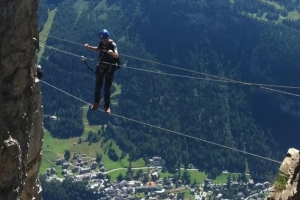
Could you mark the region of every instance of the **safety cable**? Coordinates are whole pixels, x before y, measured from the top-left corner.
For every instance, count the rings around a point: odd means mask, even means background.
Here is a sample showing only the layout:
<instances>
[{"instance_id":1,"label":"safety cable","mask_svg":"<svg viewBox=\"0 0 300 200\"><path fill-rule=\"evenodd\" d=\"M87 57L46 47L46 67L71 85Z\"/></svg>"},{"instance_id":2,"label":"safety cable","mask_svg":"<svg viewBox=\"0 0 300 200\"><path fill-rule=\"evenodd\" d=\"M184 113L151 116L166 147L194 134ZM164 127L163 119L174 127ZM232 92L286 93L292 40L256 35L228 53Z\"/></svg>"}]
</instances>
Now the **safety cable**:
<instances>
[{"instance_id":1,"label":"safety cable","mask_svg":"<svg viewBox=\"0 0 300 200\"><path fill-rule=\"evenodd\" d=\"M136 68L130 67L126 65L123 65L124 68L132 69L134 70L146 72L158 74L172 76L186 78L200 80L212 81L228 83L232 83L231 81L227 81L215 79L204 78L189 76L173 74L161 72L159 72L148 70ZM102 63L108 64L110 63L103 62ZM121 64L120 66L122 66Z\"/></svg>"},{"instance_id":2,"label":"safety cable","mask_svg":"<svg viewBox=\"0 0 300 200\"><path fill-rule=\"evenodd\" d=\"M300 97L300 95L283 91L270 88L261 86L261 85L249 83L245 83L237 81L232 81L229 79L226 80L222 79L211 79L195 77L180 75L171 74L159 72L149 71L151 70L145 70L129 67L125 65L117 65L119 66L123 66L124 68L128 68L136 70L148 72L155 73L159 74L166 75L174 76L187 78L194 79L209 81L223 82L232 83L236 83L240 84L241 83L244 85L250 86L254 87L271 91L275 92L292 96L296 97ZM83 57L66 51L60 50L56 48L51 47L47 45L41 45L39 46L46 47L68 54L78 57L82 58ZM89 60L93 60L95 59L91 59Z\"/></svg>"},{"instance_id":3,"label":"safety cable","mask_svg":"<svg viewBox=\"0 0 300 200\"><path fill-rule=\"evenodd\" d=\"M39 33L42 35L46 35L45 36L57 39L63 41L71 43L78 45L83 46L82 44L68 40L57 37L52 36L48 34Z\"/></svg>"},{"instance_id":4,"label":"safety cable","mask_svg":"<svg viewBox=\"0 0 300 200\"><path fill-rule=\"evenodd\" d=\"M177 77L181 77L185 78L201 80L212 81L220 82L231 83L231 81L227 81L214 79L204 78L189 76L182 75L172 74L161 72L157 72L149 70L147 70L136 68L130 67L126 65L116 65L118 66L130 69L141 71L152 73L160 74L165 75L173 76ZM70 53L56 48L46 45L40 45L41 47L45 47L59 51L67 54L82 58L83 57L72 53ZM111 64L106 62L105 62L101 62L105 64ZM84 56L85 59L94 60L94 59L85 58Z\"/></svg>"},{"instance_id":5,"label":"safety cable","mask_svg":"<svg viewBox=\"0 0 300 200\"><path fill-rule=\"evenodd\" d=\"M238 81L231 79L226 78L212 75L205 73L200 72L192 70L190 70L165 64L153 61L140 58L123 54L119 54L119 55L130 58L147 62L155 64L160 65L167 67L174 68L180 70L186 71L199 74L201 75L208 76L214 78L221 79L241 84L248 85L256 87L260 86L271 87L283 88L292 89L300 89L300 87L290 86L275 85L269 84L263 84L246 82ZM59 38L60 37L56 37L49 35L47 35L48 37L55 38L55 39L71 43L82 46L84 45L82 44L68 40ZM40 33L40 34L45 35L47 34L44 34Z\"/></svg>"},{"instance_id":6,"label":"safety cable","mask_svg":"<svg viewBox=\"0 0 300 200\"><path fill-rule=\"evenodd\" d=\"M81 58L83 56L80 56L76 54L75 54L65 51L55 48L54 47L43 44L41 45L40 43L39 46L45 48L46 47L50 49L54 49L54 50L62 52L73 56ZM89 60L95 60L90 58L89 58L85 58Z\"/></svg>"},{"instance_id":7,"label":"safety cable","mask_svg":"<svg viewBox=\"0 0 300 200\"><path fill-rule=\"evenodd\" d=\"M202 80L211 81L222 82L229 83L233 83L230 81L219 80L217 79L204 78L189 76L181 75L165 73L163 72L157 72L149 70L147 70L136 68L130 67L126 65L116 65L125 68L141 71L152 73L160 74L163 75L167 75L171 76L187 78L192 79ZM40 43L40 46L44 48L47 47L47 48L56 50L67 54L81 58L84 58L90 60L95 60L93 59L87 58L76 54L70 53L66 51L61 50L47 45L41 45ZM106 62L105 62L101 62L105 64L111 64Z\"/></svg>"},{"instance_id":8,"label":"safety cable","mask_svg":"<svg viewBox=\"0 0 300 200\"><path fill-rule=\"evenodd\" d=\"M262 156L244 151L240 150L213 142L199 138L174 131L164 128L154 125L153 125L143 122L129 118L119 115L111 113L108 115L110 115L130 121L141 124L147 126L162 130L168 132L178 135L186 137L200 141L213 145L221 147L235 151L249 155L263 159L274 162L279 164L283 163L282 162L272 159ZM43 83L55 89L84 103L87 104L91 105L91 104L69 93L50 84L44 81L40 80ZM102 111L104 111L101 109L97 109Z\"/></svg>"}]
</instances>

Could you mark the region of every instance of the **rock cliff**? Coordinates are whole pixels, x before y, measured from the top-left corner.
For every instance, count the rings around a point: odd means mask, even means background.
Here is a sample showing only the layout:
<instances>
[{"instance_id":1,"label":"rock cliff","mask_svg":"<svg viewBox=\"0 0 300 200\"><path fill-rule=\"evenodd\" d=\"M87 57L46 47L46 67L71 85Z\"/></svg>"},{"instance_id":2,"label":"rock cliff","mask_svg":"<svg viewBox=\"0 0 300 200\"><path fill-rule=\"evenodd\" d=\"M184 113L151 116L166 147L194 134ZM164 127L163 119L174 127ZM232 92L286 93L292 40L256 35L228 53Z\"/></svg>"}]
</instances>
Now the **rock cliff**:
<instances>
[{"instance_id":1,"label":"rock cliff","mask_svg":"<svg viewBox=\"0 0 300 200\"><path fill-rule=\"evenodd\" d=\"M285 159L284 160L279 170L279 173L276 182L275 182L272 190L269 195L267 199L270 200L300 200L300 192L299 194L300 186L299 174L300 168L299 159L300 151L293 148L290 149L289 149Z\"/></svg>"},{"instance_id":2,"label":"rock cliff","mask_svg":"<svg viewBox=\"0 0 300 200\"><path fill-rule=\"evenodd\" d=\"M39 185L38 176L41 159L41 152L43 133L42 112L40 86L40 82L35 80L32 75L35 62L35 55L38 38L38 2L35 0L2 0L0 3L0 106L0 200L33 199L41 199L41 189Z\"/></svg>"}]
</instances>

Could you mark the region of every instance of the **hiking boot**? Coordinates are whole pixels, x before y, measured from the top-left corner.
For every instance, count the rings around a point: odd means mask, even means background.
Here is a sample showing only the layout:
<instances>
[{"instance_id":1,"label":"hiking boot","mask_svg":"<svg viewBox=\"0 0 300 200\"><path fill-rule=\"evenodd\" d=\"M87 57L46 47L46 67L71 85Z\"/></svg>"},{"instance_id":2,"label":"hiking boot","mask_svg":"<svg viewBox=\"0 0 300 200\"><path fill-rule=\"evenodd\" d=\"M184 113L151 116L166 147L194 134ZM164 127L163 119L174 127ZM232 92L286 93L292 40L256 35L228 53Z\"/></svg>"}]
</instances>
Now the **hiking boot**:
<instances>
[{"instance_id":1,"label":"hiking boot","mask_svg":"<svg viewBox=\"0 0 300 200\"><path fill-rule=\"evenodd\" d=\"M107 107L105 108L104 109L104 110L106 114L110 114L110 109L111 108Z\"/></svg>"},{"instance_id":2,"label":"hiking boot","mask_svg":"<svg viewBox=\"0 0 300 200\"><path fill-rule=\"evenodd\" d=\"M92 107L91 106L91 110L95 110L99 108L100 104L101 103L94 103Z\"/></svg>"}]
</instances>

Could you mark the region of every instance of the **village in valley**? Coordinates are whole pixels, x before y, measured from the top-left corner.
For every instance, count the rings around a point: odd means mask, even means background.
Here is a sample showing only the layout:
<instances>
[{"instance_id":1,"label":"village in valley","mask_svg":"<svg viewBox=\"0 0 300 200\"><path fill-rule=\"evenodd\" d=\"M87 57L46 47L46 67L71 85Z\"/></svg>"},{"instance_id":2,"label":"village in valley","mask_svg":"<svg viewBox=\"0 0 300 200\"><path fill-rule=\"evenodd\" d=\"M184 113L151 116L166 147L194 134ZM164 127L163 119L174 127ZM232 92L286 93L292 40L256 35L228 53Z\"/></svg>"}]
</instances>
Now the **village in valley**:
<instances>
[{"instance_id":1,"label":"village in valley","mask_svg":"<svg viewBox=\"0 0 300 200\"><path fill-rule=\"evenodd\" d=\"M108 125L96 126L88 125L87 114L88 107L86 105L83 109L83 120L86 130L82 136L64 140L60 140L52 137L50 133L45 128L45 139L43 153L43 160L41 173L46 175L46 181L52 181L57 180L62 182L65 178L69 178L73 181L87 181L90 190L102 197L98 199L188 199L193 200L220 199L233 199L262 200L267 196L271 184L266 181L259 183L254 182L251 178L250 174L246 172L244 174L225 171L213 181L205 172L201 172L190 163L186 169L182 166L176 168L175 172L169 173L165 166L166 162L164 158L158 156L133 162L129 162L129 156L118 148L114 141L105 138L103 134ZM51 116L52 123L58 120L55 116ZM94 153L95 149L99 150Z\"/></svg>"},{"instance_id":2,"label":"village in valley","mask_svg":"<svg viewBox=\"0 0 300 200\"><path fill-rule=\"evenodd\" d=\"M252 179L247 178L251 175L236 174L236 176L229 175L227 179L224 183L214 183L214 181L207 178L201 183L193 182L193 178L186 172L191 171L199 171L191 165L186 169L179 169L178 171L182 176L178 175L161 177L161 174L164 170L165 160L160 157L153 157L147 161L147 166L135 168L131 167L125 168L112 169L107 171L104 166L103 162L96 158L89 157L85 154L81 154L77 153L68 159L64 158L57 159L56 166L61 166L60 172L54 168L47 168L45 174L48 181L58 180L61 181L65 178L70 178L74 181L88 181L88 187L96 193L101 194L103 200L106 199L193 199L197 200L214 199L226 199L227 193L233 193L236 199L242 199L255 200L264 199L270 189L270 182L258 183L254 183ZM113 181L110 174L119 171L127 172L124 176L121 172ZM57 174L62 174L64 178L59 178ZM229 174L226 170L222 174Z\"/></svg>"}]
</instances>

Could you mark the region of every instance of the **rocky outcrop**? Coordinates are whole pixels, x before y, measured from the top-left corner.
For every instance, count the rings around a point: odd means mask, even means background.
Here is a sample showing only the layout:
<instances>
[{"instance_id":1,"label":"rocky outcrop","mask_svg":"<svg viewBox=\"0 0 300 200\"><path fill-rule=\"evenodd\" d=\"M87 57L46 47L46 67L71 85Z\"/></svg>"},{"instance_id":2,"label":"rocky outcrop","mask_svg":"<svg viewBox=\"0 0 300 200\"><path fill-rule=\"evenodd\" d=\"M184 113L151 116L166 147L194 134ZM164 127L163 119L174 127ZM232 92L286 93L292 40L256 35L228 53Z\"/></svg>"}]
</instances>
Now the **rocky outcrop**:
<instances>
[{"instance_id":1,"label":"rocky outcrop","mask_svg":"<svg viewBox=\"0 0 300 200\"><path fill-rule=\"evenodd\" d=\"M21 199L33 199L34 196L36 200L37 199L41 199L41 187L38 179L39 169L41 164L42 152L42 144L43 146L42 140L44 135L43 132L43 127L42 120L43 116L41 99L40 90L40 82L36 78L35 85L33 91L33 109L34 111L32 120L33 122L30 132L30 139L28 153L26 171L25 187L24 187L22 192Z\"/></svg>"},{"instance_id":2,"label":"rocky outcrop","mask_svg":"<svg viewBox=\"0 0 300 200\"><path fill-rule=\"evenodd\" d=\"M285 159L284 160L279 170L279 173L276 181L274 184L273 189L270 193L268 198L266 199L271 200L300 200L300 182L299 177L300 167L299 158L300 154L299 150L292 148L290 149L289 149Z\"/></svg>"},{"instance_id":3,"label":"rocky outcrop","mask_svg":"<svg viewBox=\"0 0 300 200\"><path fill-rule=\"evenodd\" d=\"M33 199L41 199L41 190L38 183L38 175L41 158L41 151L43 134L42 123L42 117L40 87L39 82L35 83L32 73L35 62L34 58L36 49L36 41L32 38L38 38L38 17L37 13L38 3L36 0L4 0L0 2L0 106L0 200Z\"/></svg>"}]
</instances>

